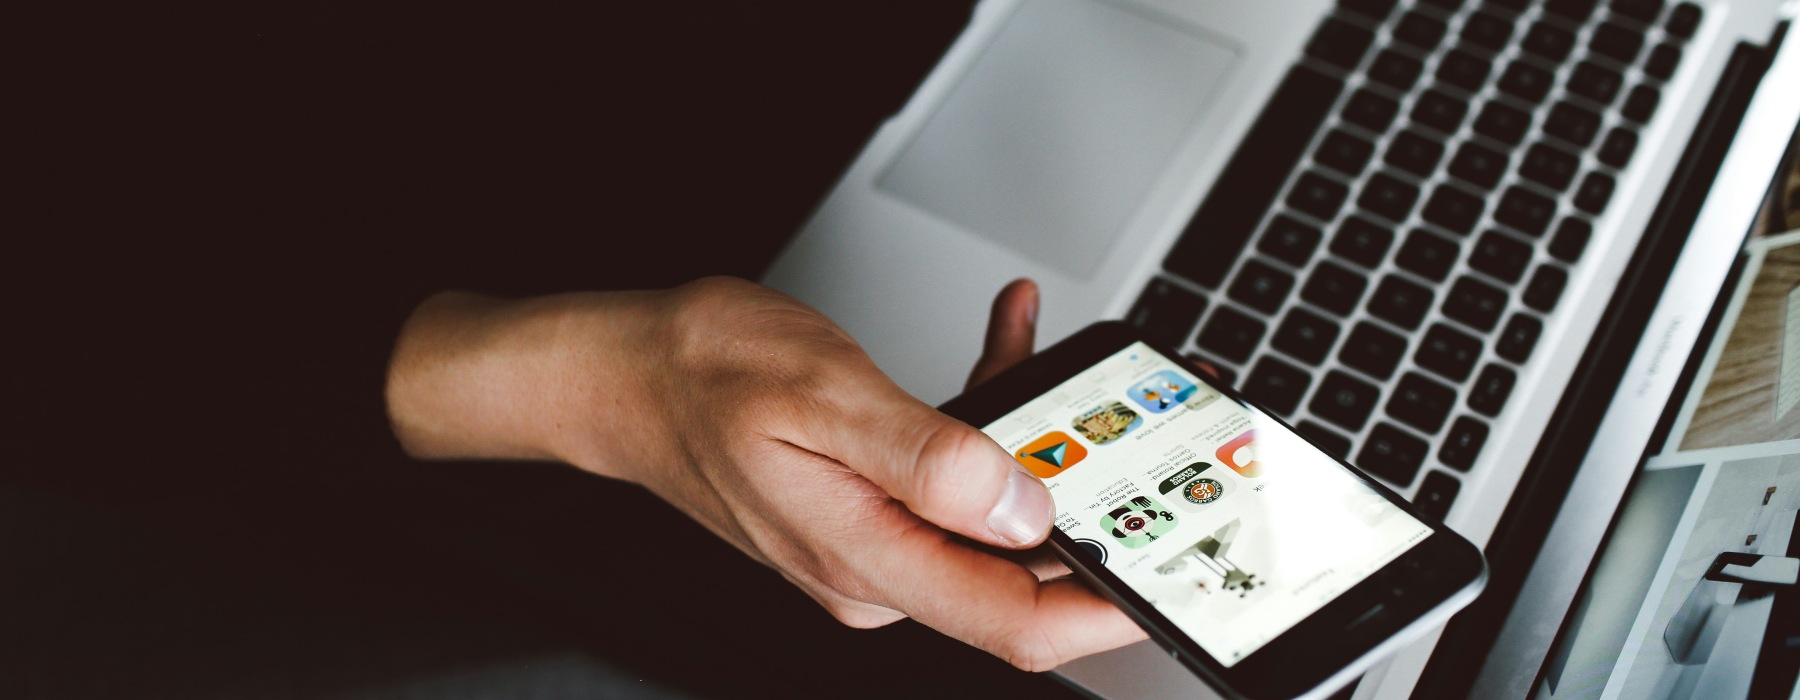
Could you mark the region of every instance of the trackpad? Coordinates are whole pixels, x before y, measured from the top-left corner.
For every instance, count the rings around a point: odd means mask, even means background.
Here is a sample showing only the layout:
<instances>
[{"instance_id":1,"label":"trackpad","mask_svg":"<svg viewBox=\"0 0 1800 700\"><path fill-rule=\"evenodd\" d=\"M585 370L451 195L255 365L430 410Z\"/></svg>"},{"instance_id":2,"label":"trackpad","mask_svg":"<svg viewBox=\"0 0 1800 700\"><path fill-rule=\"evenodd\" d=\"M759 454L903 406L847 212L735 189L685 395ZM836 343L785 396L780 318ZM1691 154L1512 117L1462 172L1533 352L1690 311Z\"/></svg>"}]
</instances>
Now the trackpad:
<instances>
[{"instance_id":1,"label":"trackpad","mask_svg":"<svg viewBox=\"0 0 1800 700\"><path fill-rule=\"evenodd\" d=\"M1169 159L1172 149L1205 107L1236 56L1230 48L1172 23L1098 1L1023 2L915 137L877 180L880 190L1078 279L1090 276Z\"/></svg>"}]
</instances>

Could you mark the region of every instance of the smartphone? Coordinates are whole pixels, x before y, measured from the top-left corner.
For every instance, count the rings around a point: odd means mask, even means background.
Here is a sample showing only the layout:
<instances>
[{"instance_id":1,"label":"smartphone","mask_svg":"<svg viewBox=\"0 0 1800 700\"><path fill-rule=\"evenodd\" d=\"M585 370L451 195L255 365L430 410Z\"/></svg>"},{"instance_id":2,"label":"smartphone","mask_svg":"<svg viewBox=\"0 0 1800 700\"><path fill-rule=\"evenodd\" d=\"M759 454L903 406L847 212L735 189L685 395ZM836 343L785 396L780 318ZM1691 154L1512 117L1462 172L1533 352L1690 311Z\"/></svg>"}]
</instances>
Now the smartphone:
<instances>
[{"instance_id":1,"label":"smartphone","mask_svg":"<svg viewBox=\"0 0 1800 700\"><path fill-rule=\"evenodd\" d=\"M1374 663L1473 601L1486 582L1486 564L1479 549L1365 474L1308 441L1286 423L1120 322L1097 323L940 408L983 430L1049 487L1057 512L1049 544L1076 575L1116 603L1182 664L1227 697L1255 699L1323 696L1355 678Z\"/></svg>"}]
</instances>

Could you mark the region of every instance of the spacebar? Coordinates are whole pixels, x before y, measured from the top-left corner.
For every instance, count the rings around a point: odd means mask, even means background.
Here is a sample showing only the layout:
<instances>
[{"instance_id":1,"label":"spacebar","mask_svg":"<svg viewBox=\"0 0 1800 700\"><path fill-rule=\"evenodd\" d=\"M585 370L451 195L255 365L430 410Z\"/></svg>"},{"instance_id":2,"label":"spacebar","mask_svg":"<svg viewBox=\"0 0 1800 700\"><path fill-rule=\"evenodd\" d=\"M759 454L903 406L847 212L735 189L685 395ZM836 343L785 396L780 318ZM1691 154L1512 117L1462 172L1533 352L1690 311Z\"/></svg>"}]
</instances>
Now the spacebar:
<instances>
[{"instance_id":1,"label":"spacebar","mask_svg":"<svg viewBox=\"0 0 1800 700\"><path fill-rule=\"evenodd\" d=\"M1342 82L1303 66L1296 66L1284 79L1247 134L1164 262L1166 271L1209 287L1217 287L1248 243L1258 223L1274 203L1282 186L1327 116L1342 89Z\"/></svg>"}]
</instances>

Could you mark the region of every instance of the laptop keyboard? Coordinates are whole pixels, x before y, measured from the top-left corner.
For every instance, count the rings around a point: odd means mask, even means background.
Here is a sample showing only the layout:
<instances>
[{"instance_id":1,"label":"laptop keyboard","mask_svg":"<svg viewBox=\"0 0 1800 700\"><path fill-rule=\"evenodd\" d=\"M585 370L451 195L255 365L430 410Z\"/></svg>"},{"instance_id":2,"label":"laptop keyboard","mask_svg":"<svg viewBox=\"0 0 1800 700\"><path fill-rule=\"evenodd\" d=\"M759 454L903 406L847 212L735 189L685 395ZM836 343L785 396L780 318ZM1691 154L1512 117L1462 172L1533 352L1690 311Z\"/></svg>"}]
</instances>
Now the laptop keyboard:
<instances>
[{"instance_id":1,"label":"laptop keyboard","mask_svg":"<svg viewBox=\"0 0 1800 700\"><path fill-rule=\"evenodd\" d=\"M1286 75L1127 319L1156 339L1184 349L1316 442L1394 486L1439 518L1449 511L1465 473L1488 441L1489 421L1501 414L1550 314L1558 310L1564 288L1639 141L1638 130L1658 109L1663 82L1671 78L1703 16L1699 6L1650 0L1578 0L1462 2L1458 0L1344 0L1314 33L1300 62Z\"/></svg>"}]
</instances>

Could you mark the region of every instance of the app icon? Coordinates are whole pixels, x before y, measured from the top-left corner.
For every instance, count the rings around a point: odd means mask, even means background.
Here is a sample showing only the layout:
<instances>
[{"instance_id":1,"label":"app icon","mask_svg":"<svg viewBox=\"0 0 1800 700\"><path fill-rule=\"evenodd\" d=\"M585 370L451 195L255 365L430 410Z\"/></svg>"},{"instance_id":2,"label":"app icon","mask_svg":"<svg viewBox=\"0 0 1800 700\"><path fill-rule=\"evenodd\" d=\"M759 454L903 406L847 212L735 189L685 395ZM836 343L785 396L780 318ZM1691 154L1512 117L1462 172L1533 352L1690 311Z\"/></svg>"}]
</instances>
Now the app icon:
<instances>
[{"instance_id":1,"label":"app icon","mask_svg":"<svg viewBox=\"0 0 1800 700\"><path fill-rule=\"evenodd\" d=\"M1112 510L1100 520L1100 526L1126 547L1132 549L1141 548L1165 535L1177 525L1178 521L1175 515L1160 504L1146 496L1135 496L1128 503Z\"/></svg>"},{"instance_id":2,"label":"app icon","mask_svg":"<svg viewBox=\"0 0 1800 700\"><path fill-rule=\"evenodd\" d=\"M1186 400L1196 392L1197 385L1171 370L1163 370L1134 384L1129 390L1129 394L1135 402L1151 413L1157 414L1170 410Z\"/></svg>"},{"instance_id":3,"label":"app icon","mask_svg":"<svg viewBox=\"0 0 1800 700\"><path fill-rule=\"evenodd\" d=\"M1241 435L1228 442L1217 450L1216 456L1221 462L1241 476L1254 477L1260 475L1254 447L1254 431L1247 431Z\"/></svg>"},{"instance_id":4,"label":"app icon","mask_svg":"<svg viewBox=\"0 0 1800 700\"><path fill-rule=\"evenodd\" d=\"M1142 425L1143 419L1134 411L1126 407L1123 403L1115 401L1092 409L1078 416L1073 422L1074 429L1091 442L1097 445L1103 445L1115 441Z\"/></svg>"},{"instance_id":5,"label":"app icon","mask_svg":"<svg viewBox=\"0 0 1800 700\"><path fill-rule=\"evenodd\" d=\"M1040 478L1051 478L1061 473L1087 457L1087 450L1065 433L1053 431L1029 443L1015 452L1016 459L1032 473Z\"/></svg>"},{"instance_id":6,"label":"app icon","mask_svg":"<svg viewBox=\"0 0 1800 700\"><path fill-rule=\"evenodd\" d=\"M1166 478L1159 484L1158 491L1161 495L1179 494L1182 499L1174 503L1190 511L1204 510L1202 507L1215 501L1225 494L1225 486L1219 479L1210 477L1218 476L1220 472L1214 472L1211 476L1202 474L1213 467L1211 463L1197 462L1186 467Z\"/></svg>"}]
</instances>

